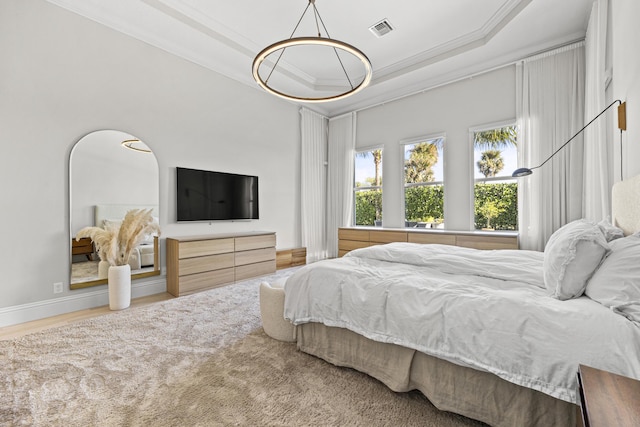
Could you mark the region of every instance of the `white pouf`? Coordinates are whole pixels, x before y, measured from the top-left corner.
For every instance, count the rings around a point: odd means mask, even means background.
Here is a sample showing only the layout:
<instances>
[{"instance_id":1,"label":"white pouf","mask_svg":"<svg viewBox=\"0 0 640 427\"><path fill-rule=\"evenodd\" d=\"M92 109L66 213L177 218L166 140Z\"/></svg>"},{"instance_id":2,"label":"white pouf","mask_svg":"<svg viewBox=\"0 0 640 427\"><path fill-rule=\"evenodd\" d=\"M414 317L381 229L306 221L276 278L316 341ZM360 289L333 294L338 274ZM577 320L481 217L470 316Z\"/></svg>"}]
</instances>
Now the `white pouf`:
<instances>
[{"instance_id":1,"label":"white pouf","mask_svg":"<svg viewBox=\"0 0 640 427\"><path fill-rule=\"evenodd\" d=\"M275 282L271 284L266 282L260 283L260 307L263 326L266 334L275 339L287 342L295 342L295 329L293 325L284 318L284 301L285 297L284 288L284 283L285 279Z\"/></svg>"}]
</instances>

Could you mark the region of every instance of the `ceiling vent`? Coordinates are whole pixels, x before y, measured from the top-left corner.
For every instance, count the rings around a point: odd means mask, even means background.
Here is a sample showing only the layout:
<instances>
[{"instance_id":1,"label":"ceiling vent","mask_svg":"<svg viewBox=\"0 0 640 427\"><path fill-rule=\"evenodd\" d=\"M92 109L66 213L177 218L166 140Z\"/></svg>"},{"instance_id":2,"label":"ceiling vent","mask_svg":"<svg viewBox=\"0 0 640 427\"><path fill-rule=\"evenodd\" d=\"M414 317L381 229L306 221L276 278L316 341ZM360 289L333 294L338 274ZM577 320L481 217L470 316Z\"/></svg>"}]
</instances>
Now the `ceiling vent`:
<instances>
[{"instance_id":1,"label":"ceiling vent","mask_svg":"<svg viewBox=\"0 0 640 427\"><path fill-rule=\"evenodd\" d=\"M387 19L385 19L375 24L369 28L370 31L379 38L392 31L394 29L393 28L390 23Z\"/></svg>"}]
</instances>

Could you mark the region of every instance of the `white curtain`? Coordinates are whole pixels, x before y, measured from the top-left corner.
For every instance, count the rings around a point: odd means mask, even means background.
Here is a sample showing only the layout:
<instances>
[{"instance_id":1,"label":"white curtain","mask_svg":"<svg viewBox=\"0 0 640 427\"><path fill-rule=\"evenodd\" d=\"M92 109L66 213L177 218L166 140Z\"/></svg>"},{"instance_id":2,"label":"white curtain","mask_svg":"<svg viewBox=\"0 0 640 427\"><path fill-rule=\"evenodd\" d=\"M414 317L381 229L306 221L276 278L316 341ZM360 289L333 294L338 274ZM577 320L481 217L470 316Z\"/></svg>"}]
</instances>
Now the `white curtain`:
<instances>
[{"instance_id":1,"label":"white curtain","mask_svg":"<svg viewBox=\"0 0 640 427\"><path fill-rule=\"evenodd\" d=\"M352 221L355 141L356 119L356 113L349 113L342 116L330 119L329 124L327 195L327 254L329 258L338 257L338 228L351 225Z\"/></svg>"},{"instance_id":2,"label":"white curtain","mask_svg":"<svg viewBox=\"0 0 640 427\"><path fill-rule=\"evenodd\" d=\"M307 251L307 262L311 263L327 257L326 244L326 176L327 148L327 138L328 122L327 118L308 109L301 108L301 233L302 243Z\"/></svg>"},{"instance_id":3,"label":"white curtain","mask_svg":"<svg viewBox=\"0 0 640 427\"><path fill-rule=\"evenodd\" d=\"M584 160L584 213L586 218L598 221L609 217L611 212L610 193L613 182L612 163L613 149L611 141L606 137L610 134L606 131L606 121L604 115L591 124L585 131L584 136L585 155ZM596 0L593 4L585 40L586 83L585 88L585 123L587 123L599 114L608 104L606 100L606 44L608 0Z\"/></svg>"},{"instance_id":4,"label":"white curtain","mask_svg":"<svg viewBox=\"0 0 640 427\"><path fill-rule=\"evenodd\" d=\"M516 109L519 129L518 148L519 165L529 167L540 165L557 149L582 128L584 116L584 43L577 43L527 59L517 64ZM583 142L581 134L542 167L534 170L532 175L519 179L519 223L520 245L521 249L543 250L548 239L555 230L568 222L582 217L583 175Z\"/></svg>"}]
</instances>

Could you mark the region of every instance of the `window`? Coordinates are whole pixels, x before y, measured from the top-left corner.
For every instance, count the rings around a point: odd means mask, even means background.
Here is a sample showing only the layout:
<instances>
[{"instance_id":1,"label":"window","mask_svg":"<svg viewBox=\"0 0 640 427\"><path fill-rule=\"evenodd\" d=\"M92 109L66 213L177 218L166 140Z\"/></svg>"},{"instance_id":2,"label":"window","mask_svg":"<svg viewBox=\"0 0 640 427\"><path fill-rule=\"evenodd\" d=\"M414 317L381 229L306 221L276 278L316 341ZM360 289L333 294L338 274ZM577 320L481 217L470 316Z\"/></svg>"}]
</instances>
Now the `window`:
<instances>
[{"instance_id":1,"label":"window","mask_svg":"<svg viewBox=\"0 0 640 427\"><path fill-rule=\"evenodd\" d=\"M372 150L356 152L355 159L355 180L354 184L355 220L355 225L360 226L382 226L382 149L372 149Z\"/></svg>"},{"instance_id":2,"label":"window","mask_svg":"<svg viewBox=\"0 0 640 427\"><path fill-rule=\"evenodd\" d=\"M442 159L444 136L425 138L408 143L404 143L404 190L405 212L405 227L432 228L444 228L444 208L443 163Z\"/></svg>"},{"instance_id":3,"label":"window","mask_svg":"<svg viewBox=\"0 0 640 427\"><path fill-rule=\"evenodd\" d=\"M517 133L515 124L473 131L474 157L474 223L475 229L490 230L518 230L517 217L517 180L510 175L517 167Z\"/></svg>"}]
</instances>

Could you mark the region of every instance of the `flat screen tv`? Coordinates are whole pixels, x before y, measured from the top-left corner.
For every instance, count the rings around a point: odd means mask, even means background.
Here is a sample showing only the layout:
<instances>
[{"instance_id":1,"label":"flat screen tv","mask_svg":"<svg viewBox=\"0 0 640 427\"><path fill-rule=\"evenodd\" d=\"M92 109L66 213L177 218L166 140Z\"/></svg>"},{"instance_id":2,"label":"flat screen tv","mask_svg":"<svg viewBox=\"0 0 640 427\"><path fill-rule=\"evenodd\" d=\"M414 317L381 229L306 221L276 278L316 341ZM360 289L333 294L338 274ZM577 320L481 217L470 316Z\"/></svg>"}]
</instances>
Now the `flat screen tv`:
<instances>
[{"instance_id":1,"label":"flat screen tv","mask_svg":"<svg viewBox=\"0 0 640 427\"><path fill-rule=\"evenodd\" d=\"M177 221L246 220L259 219L258 199L258 177L245 175L192 169L177 167Z\"/></svg>"}]
</instances>

